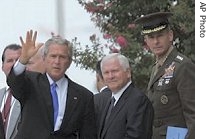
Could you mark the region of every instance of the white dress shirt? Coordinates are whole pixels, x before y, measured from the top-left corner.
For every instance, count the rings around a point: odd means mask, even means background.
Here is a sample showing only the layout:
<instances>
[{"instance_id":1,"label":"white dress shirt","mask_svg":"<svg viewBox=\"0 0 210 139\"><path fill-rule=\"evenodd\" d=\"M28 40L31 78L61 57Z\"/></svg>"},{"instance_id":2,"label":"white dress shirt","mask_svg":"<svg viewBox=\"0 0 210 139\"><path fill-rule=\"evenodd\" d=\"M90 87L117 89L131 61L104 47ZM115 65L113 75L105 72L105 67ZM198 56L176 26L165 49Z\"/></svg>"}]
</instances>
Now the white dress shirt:
<instances>
[{"instance_id":1,"label":"white dress shirt","mask_svg":"<svg viewBox=\"0 0 210 139\"><path fill-rule=\"evenodd\" d=\"M112 97L116 98L115 99L114 107L116 105L119 99L123 93L131 83L131 81L129 81L123 88L116 92L112 92Z\"/></svg>"}]
</instances>

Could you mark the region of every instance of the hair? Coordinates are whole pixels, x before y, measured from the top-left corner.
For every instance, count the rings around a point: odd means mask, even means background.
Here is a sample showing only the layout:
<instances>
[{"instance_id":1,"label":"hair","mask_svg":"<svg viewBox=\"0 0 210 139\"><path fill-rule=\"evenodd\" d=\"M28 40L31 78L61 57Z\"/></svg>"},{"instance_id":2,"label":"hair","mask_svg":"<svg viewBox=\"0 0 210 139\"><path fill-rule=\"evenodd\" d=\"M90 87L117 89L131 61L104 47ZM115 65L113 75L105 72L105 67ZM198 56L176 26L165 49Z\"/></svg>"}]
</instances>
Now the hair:
<instances>
[{"instance_id":1,"label":"hair","mask_svg":"<svg viewBox=\"0 0 210 139\"><path fill-rule=\"evenodd\" d=\"M101 68L101 61L103 60L98 60L100 61L97 61L96 66L95 70L96 68L96 73L103 79Z\"/></svg>"},{"instance_id":2,"label":"hair","mask_svg":"<svg viewBox=\"0 0 210 139\"><path fill-rule=\"evenodd\" d=\"M40 55L38 56L44 57L44 43L39 49L35 55ZM38 42L37 45L39 44Z\"/></svg>"},{"instance_id":3,"label":"hair","mask_svg":"<svg viewBox=\"0 0 210 139\"><path fill-rule=\"evenodd\" d=\"M117 59L122 67L125 71L128 69L130 69L129 61L125 56L120 54L121 53L112 53L108 55L103 58L101 62L101 68L103 66L104 62L105 62L111 59Z\"/></svg>"},{"instance_id":4,"label":"hair","mask_svg":"<svg viewBox=\"0 0 210 139\"><path fill-rule=\"evenodd\" d=\"M20 45L16 44L9 44L11 45L7 45L4 49L2 55L2 62L6 61L5 60L5 51L8 49L14 50L18 50L22 48Z\"/></svg>"},{"instance_id":5,"label":"hair","mask_svg":"<svg viewBox=\"0 0 210 139\"><path fill-rule=\"evenodd\" d=\"M66 39L61 38L63 37L57 36L51 36L53 37L49 39L45 42L43 50L43 54L44 56L47 55L47 54L49 50L49 46L53 44L57 44L67 46L68 48L69 59L72 60L73 54L73 44L69 41Z\"/></svg>"}]
</instances>

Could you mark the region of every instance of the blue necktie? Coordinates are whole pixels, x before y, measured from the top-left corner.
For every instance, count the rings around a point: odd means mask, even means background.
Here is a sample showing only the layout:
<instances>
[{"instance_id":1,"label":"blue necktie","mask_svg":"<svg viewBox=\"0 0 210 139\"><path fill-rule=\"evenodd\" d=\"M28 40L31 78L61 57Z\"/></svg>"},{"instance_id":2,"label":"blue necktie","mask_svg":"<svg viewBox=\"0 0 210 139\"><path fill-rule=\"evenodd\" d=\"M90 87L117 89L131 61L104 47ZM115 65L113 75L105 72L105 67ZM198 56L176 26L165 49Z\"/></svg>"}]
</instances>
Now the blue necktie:
<instances>
[{"instance_id":1,"label":"blue necktie","mask_svg":"<svg viewBox=\"0 0 210 139\"><path fill-rule=\"evenodd\" d=\"M51 85L51 93L53 101L54 115L54 125L55 125L58 114L59 105L58 102L58 98L56 90L56 86L57 86L55 82L52 84Z\"/></svg>"}]
</instances>

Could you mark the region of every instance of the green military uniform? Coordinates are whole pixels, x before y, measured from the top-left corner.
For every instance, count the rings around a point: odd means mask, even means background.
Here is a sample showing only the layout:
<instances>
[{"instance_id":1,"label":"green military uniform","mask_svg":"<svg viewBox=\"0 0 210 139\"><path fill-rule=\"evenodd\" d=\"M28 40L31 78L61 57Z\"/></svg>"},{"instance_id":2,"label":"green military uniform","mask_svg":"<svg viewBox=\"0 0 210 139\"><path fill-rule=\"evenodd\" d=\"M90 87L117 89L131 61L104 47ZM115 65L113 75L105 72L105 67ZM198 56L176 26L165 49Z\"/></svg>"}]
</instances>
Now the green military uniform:
<instances>
[{"instance_id":1,"label":"green military uniform","mask_svg":"<svg viewBox=\"0 0 210 139\"><path fill-rule=\"evenodd\" d=\"M142 30L141 32L144 36L147 44L156 56L158 58L156 63L153 68L150 80L148 84L147 95L151 102L154 108L153 136L153 139L166 139L167 130L168 126L188 128L188 131L185 139L195 139L195 66L193 62L188 58L180 53L174 48L168 44L170 40L171 44L173 37L171 32L168 18L174 14L167 12L156 12L141 17L136 21L142 24ZM168 36L163 35L160 31L166 30ZM158 53L158 50L162 50L162 55L160 51ZM156 52L154 48L158 48ZM152 40L148 40L149 37ZM166 50L167 52L163 51Z\"/></svg>"},{"instance_id":2,"label":"green military uniform","mask_svg":"<svg viewBox=\"0 0 210 139\"><path fill-rule=\"evenodd\" d=\"M165 60L159 68L156 74L154 77L152 72L151 77L149 82L147 94L149 98L153 105L155 114L153 128L153 139L165 139L166 137L167 127L170 126L180 127L184 127L188 129L187 139L195 139L195 67L191 60L185 56L181 54L174 48L169 54L165 56L166 58ZM153 68L153 72L155 72L154 70Z\"/></svg>"}]
</instances>

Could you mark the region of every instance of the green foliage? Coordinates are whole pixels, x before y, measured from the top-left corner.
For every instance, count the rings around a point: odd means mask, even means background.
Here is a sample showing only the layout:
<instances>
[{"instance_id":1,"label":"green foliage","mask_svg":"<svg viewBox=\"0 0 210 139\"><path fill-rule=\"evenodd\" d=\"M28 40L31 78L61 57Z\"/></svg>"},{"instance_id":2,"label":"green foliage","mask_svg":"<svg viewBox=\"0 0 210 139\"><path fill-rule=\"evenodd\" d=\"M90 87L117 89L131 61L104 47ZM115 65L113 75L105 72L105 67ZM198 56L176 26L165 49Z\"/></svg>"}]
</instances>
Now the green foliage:
<instances>
[{"instance_id":1,"label":"green foliage","mask_svg":"<svg viewBox=\"0 0 210 139\"><path fill-rule=\"evenodd\" d=\"M88 2L85 0L78 0L78 1L91 16L91 19L95 24L101 31L102 33L111 35L111 38L106 38L107 42L104 44L100 42L100 38L98 38L94 35L90 37L90 41L92 42L92 46L86 46L84 50L82 46L80 46L76 39L73 40L75 47L75 55L74 60L76 64L82 68L94 70L96 62L106 54L109 49L109 53L114 52L119 52L123 54L129 58L131 64L132 70L132 75L134 83L140 88L145 89L149 80L151 69L154 62L154 58L152 54L147 50L143 41L143 38L140 33L141 29L139 25L135 24L135 20L139 18L142 15L157 11L170 11L174 13L174 15L171 19L172 27L174 31L175 37L174 45L178 48L178 50L188 56L193 60L195 59L195 28L194 21L195 5L194 1L190 0L175 1L173 0L93 0ZM122 46L117 39L120 35L121 36L126 39L126 46Z\"/></svg>"}]
</instances>

